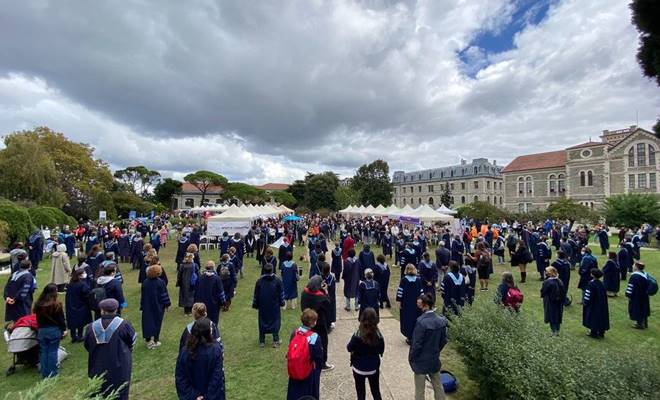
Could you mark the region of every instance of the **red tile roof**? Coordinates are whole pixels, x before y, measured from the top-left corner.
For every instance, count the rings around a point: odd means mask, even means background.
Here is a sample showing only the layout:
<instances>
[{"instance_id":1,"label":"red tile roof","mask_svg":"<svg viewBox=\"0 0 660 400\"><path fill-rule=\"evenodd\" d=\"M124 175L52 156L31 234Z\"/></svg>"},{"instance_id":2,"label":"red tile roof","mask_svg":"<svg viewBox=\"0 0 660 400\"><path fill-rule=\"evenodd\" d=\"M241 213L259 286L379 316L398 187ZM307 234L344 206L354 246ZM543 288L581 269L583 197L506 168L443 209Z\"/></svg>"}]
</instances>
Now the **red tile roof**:
<instances>
[{"instance_id":1,"label":"red tile roof","mask_svg":"<svg viewBox=\"0 0 660 400\"><path fill-rule=\"evenodd\" d=\"M267 183L263 185L259 185L255 186L256 188L264 190L268 190L283 191L289 188L290 184L278 183Z\"/></svg>"},{"instance_id":2,"label":"red tile roof","mask_svg":"<svg viewBox=\"0 0 660 400\"><path fill-rule=\"evenodd\" d=\"M194 185L190 183L186 182L184 182L182 186L182 193L195 194L201 194L201 193L198 188ZM223 189L222 186L218 186L212 185L208 187L206 195L207 194L218 194L222 193Z\"/></svg>"},{"instance_id":3,"label":"red tile roof","mask_svg":"<svg viewBox=\"0 0 660 400\"><path fill-rule=\"evenodd\" d=\"M533 154L520 156L516 158L503 169L502 173L540 169L560 167L565 166L566 160L566 154L565 150Z\"/></svg>"},{"instance_id":4,"label":"red tile roof","mask_svg":"<svg viewBox=\"0 0 660 400\"><path fill-rule=\"evenodd\" d=\"M594 142L590 141L581 144L569 147L566 149L569 150L583 148L597 146L603 146L607 145L607 143L601 142Z\"/></svg>"}]
</instances>

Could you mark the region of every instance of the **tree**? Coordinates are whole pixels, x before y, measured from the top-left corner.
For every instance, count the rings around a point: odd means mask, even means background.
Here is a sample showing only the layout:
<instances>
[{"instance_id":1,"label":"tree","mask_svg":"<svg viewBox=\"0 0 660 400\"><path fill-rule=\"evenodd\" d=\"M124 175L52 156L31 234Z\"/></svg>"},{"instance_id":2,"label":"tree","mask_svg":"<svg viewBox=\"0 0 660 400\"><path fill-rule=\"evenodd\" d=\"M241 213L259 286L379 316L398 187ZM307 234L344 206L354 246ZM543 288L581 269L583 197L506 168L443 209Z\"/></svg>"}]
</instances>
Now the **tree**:
<instances>
[{"instance_id":1,"label":"tree","mask_svg":"<svg viewBox=\"0 0 660 400\"><path fill-rule=\"evenodd\" d=\"M317 210L322 208L326 208L332 210L337 210L334 194L339 184L339 180L336 174L330 171L319 174L314 174L308 173L305 179L305 184L304 205L313 210Z\"/></svg>"},{"instance_id":2,"label":"tree","mask_svg":"<svg viewBox=\"0 0 660 400\"><path fill-rule=\"evenodd\" d=\"M335 201L337 209L343 209L351 205L360 204L360 198L359 193L354 190L349 186L338 186L334 194Z\"/></svg>"},{"instance_id":3,"label":"tree","mask_svg":"<svg viewBox=\"0 0 660 400\"><path fill-rule=\"evenodd\" d=\"M452 194L449 184L447 184L449 183L445 184L445 189L444 189L440 199L442 204L448 207L450 207L453 205Z\"/></svg>"},{"instance_id":4,"label":"tree","mask_svg":"<svg viewBox=\"0 0 660 400\"><path fill-rule=\"evenodd\" d=\"M132 189L132 191L140 196L144 199L148 196L148 189L159 181L161 176L159 172L154 170L151 170L143 166L134 166L119 170L117 170L113 176Z\"/></svg>"},{"instance_id":5,"label":"tree","mask_svg":"<svg viewBox=\"0 0 660 400\"><path fill-rule=\"evenodd\" d=\"M166 178L162 180L155 186L153 196L154 201L164 206L165 208L170 209L172 202L172 197L181 193L182 189L182 182L171 178Z\"/></svg>"},{"instance_id":6,"label":"tree","mask_svg":"<svg viewBox=\"0 0 660 400\"><path fill-rule=\"evenodd\" d=\"M465 217L472 218L475 220L483 222L488 221L492 223L504 219L506 216L505 212L497 207L489 203L480 201L477 201L470 204L458 208L458 216L462 218Z\"/></svg>"},{"instance_id":7,"label":"tree","mask_svg":"<svg viewBox=\"0 0 660 400\"><path fill-rule=\"evenodd\" d=\"M287 192L289 192L295 198L296 202L296 206L300 206L304 205L305 189L305 180L296 180L287 188Z\"/></svg>"},{"instance_id":8,"label":"tree","mask_svg":"<svg viewBox=\"0 0 660 400\"><path fill-rule=\"evenodd\" d=\"M222 196L223 199L229 201L233 200L245 203L250 203L257 204L266 202L267 198L265 191L248 184L237 182L232 182L225 184Z\"/></svg>"},{"instance_id":9,"label":"tree","mask_svg":"<svg viewBox=\"0 0 660 400\"><path fill-rule=\"evenodd\" d=\"M391 203L393 187L389 177L389 167L386 161L380 160L376 160L369 164L362 165L357 171L351 182L351 188L359 193L361 203L375 205L382 204L388 207Z\"/></svg>"},{"instance_id":10,"label":"tree","mask_svg":"<svg viewBox=\"0 0 660 400\"><path fill-rule=\"evenodd\" d=\"M113 192L112 197L113 203L119 217L127 218L130 211L134 210L139 214L146 214L155 208L154 204L144 200L133 192Z\"/></svg>"},{"instance_id":11,"label":"tree","mask_svg":"<svg viewBox=\"0 0 660 400\"><path fill-rule=\"evenodd\" d=\"M206 197L207 192L210 186L226 186L228 183L227 179L223 176L210 171L201 170L194 173L189 174L184 177L184 181L190 183L196 187L200 192L202 196L201 200L201 204L203 204Z\"/></svg>"},{"instance_id":12,"label":"tree","mask_svg":"<svg viewBox=\"0 0 660 400\"><path fill-rule=\"evenodd\" d=\"M556 202L549 205L547 209L547 213L550 218L557 220L568 220L572 223L576 221L587 221L592 222L597 220L597 214L584 205L577 203L570 199L565 198L559 200Z\"/></svg>"},{"instance_id":13,"label":"tree","mask_svg":"<svg viewBox=\"0 0 660 400\"><path fill-rule=\"evenodd\" d=\"M286 207L293 208L295 207L297 202L294 196L290 193L286 191L276 191L271 193L271 196L276 203L285 205Z\"/></svg>"},{"instance_id":14,"label":"tree","mask_svg":"<svg viewBox=\"0 0 660 400\"><path fill-rule=\"evenodd\" d=\"M607 223L611 225L620 225L628 227L633 227L640 226L645 223L653 225L660 223L660 196L653 194L634 194L623 194L611 196L605 200L605 215Z\"/></svg>"}]
</instances>

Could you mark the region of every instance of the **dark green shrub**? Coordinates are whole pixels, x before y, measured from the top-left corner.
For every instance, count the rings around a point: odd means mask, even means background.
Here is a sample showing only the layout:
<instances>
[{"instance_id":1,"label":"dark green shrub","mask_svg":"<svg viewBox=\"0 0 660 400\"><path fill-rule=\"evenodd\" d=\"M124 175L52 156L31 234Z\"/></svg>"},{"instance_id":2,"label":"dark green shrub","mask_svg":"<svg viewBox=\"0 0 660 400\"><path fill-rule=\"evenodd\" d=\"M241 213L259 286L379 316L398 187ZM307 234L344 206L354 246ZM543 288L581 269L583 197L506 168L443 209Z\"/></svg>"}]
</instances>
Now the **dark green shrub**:
<instances>
[{"instance_id":1,"label":"dark green shrub","mask_svg":"<svg viewBox=\"0 0 660 400\"><path fill-rule=\"evenodd\" d=\"M467 366L469 376L479 384L480 398L491 399L635 399L652 398L660 389L660 366L657 359L639 354L647 354L641 349L614 355L603 350L583 346L567 337L550 337L548 328L541 322L525 315L524 311L519 314L512 313L487 300L482 300L464 309L462 316L455 318L450 327L450 340L455 343Z\"/></svg>"},{"instance_id":2,"label":"dark green shrub","mask_svg":"<svg viewBox=\"0 0 660 400\"><path fill-rule=\"evenodd\" d=\"M308 207L302 206L298 206L300 207L296 207L295 212L298 215L303 215L311 213L311 211Z\"/></svg>"},{"instance_id":3,"label":"dark green shrub","mask_svg":"<svg viewBox=\"0 0 660 400\"><path fill-rule=\"evenodd\" d=\"M56 226L61 226L68 225L72 227L76 225L76 221L73 217L69 216L59 209L58 208L42 206L38 206L36 207L28 208L28 212L34 225L38 227L48 227L52 228Z\"/></svg>"},{"instance_id":4,"label":"dark green shrub","mask_svg":"<svg viewBox=\"0 0 660 400\"><path fill-rule=\"evenodd\" d=\"M4 248L4 247L8 246L9 234L9 225L7 222L0 220L0 248Z\"/></svg>"},{"instance_id":5,"label":"dark green shrub","mask_svg":"<svg viewBox=\"0 0 660 400\"><path fill-rule=\"evenodd\" d=\"M29 214L25 208L16 205L10 201L3 199L0 202L0 219L6 222L9 228L8 232L9 238L9 242L12 243L18 241L25 241L33 229L34 227Z\"/></svg>"}]
</instances>

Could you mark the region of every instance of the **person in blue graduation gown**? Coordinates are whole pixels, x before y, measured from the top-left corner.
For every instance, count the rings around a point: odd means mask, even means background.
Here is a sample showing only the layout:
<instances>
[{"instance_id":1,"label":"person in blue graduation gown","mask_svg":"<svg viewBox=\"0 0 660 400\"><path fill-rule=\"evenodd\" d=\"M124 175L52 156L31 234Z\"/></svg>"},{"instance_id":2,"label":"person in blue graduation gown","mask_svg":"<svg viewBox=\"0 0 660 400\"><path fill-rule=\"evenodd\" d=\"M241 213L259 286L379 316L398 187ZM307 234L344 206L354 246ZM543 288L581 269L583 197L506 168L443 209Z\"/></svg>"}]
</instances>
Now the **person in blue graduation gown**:
<instances>
[{"instance_id":1,"label":"person in blue graduation gown","mask_svg":"<svg viewBox=\"0 0 660 400\"><path fill-rule=\"evenodd\" d=\"M423 257L418 266L418 272L423 284L424 289L424 293L431 295L435 302L436 295L435 294L436 285L438 280L438 272L435 264L431 262L430 256L427 251L423 256Z\"/></svg>"},{"instance_id":2,"label":"person in blue graduation gown","mask_svg":"<svg viewBox=\"0 0 660 400\"><path fill-rule=\"evenodd\" d=\"M219 326L220 310L225 303L226 300L221 278L218 275L215 269L215 263L212 261L208 261L203 272L199 275L195 291L194 303L200 302L204 303L206 306L209 319Z\"/></svg>"},{"instance_id":3,"label":"person in blue graduation gown","mask_svg":"<svg viewBox=\"0 0 660 400\"><path fill-rule=\"evenodd\" d=\"M565 289L565 299L564 303L568 305L568 291L570 287L571 265L567 258L567 256L565 252L560 249L557 253L557 260L554 261L551 266L554 267L558 274L558 278L562 283L562 284Z\"/></svg>"},{"instance_id":4,"label":"person in blue graduation gown","mask_svg":"<svg viewBox=\"0 0 660 400\"><path fill-rule=\"evenodd\" d=\"M318 258L321 253L320 245L317 244L315 247L309 250L309 259L310 265L309 274L309 278L316 275L320 275L320 269L318 265Z\"/></svg>"},{"instance_id":5,"label":"person in blue graduation gown","mask_svg":"<svg viewBox=\"0 0 660 400\"><path fill-rule=\"evenodd\" d=\"M550 260L552 256L552 252L550 247L545 240L547 240L546 236L541 236L537 244L535 255L535 259L539 276L539 281L544 279L545 268L550 265Z\"/></svg>"},{"instance_id":6,"label":"person in blue graduation gown","mask_svg":"<svg viewBox=\"0 0 660 400\"><path fill-rule=\"evenodd\" d=\"M92 230L85 244L85 253L89 253L90 250L93 246L98 245L100 246L99 237L98 239L97 231L93 230Z\"/></svg>"},{"instance_id":7,"label":"person in blue graduation gown","mask_svg":"<svg viewBox=\"0 0 660 400\"><path fill-rule=\"evenodd\" d=\"M402 252L400 266L401 264L401 279L405 274L405 269L408 264L411 264L415 266L418 264L417 259L416 251L413 247L412 243L406 243L405 248Z\"/></svg>"},{"instance_id":8,"label":"person in blue graduation gown","mask_svg":"<svg viewBox=\"0 0 660 400\"><path fill-rule=\"evenodd\" d=\"M230 238L228 234L228 232L224 232L219 240L219 244L220 256L221 256L228 253L230 244Z\"/></svg>"},{"instance_id":9,"label":"person in blue graduation gown","mask_svg":"<svg viewBox=\"0 0 660 400\"><path fill-rule=\"evenodd\" d=\"M257 281L255 285L252 304L252 308L258 310L259 344L262 348L265 344L265 334L272 334L273 338L273 347L278 347L280 343L279 336L279 332L281 325L281 309L285 304L282 282L273 272L274 266L270 264L266 264L263 269L264 273Z\"/></svg>"},{"instance_id":10,"label":"person in blue graduation gown","mask_svg":"<svg viewBox=\"0 0 660 400\"><path fill-rule=\"evenodd\" d=\"M619 264L620 280L626 280L627 272L632 272L634 262L632 254L629 250L625 244L625 240L620 243L620 248L617 254Z\"/></svg>"},{"instance_id":11,"label":"person in blue graduation gown","mask_svg":"<svg viewBox=\"0 0 660 400\"><path fill-rule=\"evenodd\" d=\"M616 297L620 289L620 275L619 266L617 260L617 253L613 252L609 252L608 259L604 265L602 269L603 275L603 281L608 297Z\"/></svg>"},{"instance_id":12,"label":"person in blue graduation gown","mask_svg":"<svg viewBox=\"0 0 660 400\"><path fill-rule=\"evenodd\" d=\"M224 352L222 344L215 340L212 335L212 322L207 318L202 318L194 322L185 346L181 349L176 363L175 376L175 383L178 397L182 400L197 400L201 398L205 400L222 400L226 399L225 390L225 381L223 365L224 359Z\"/></svg>"},{"instance_id":13,"label":"person in blue graduation gown","mask_svg":"<svg viewBox=\"0 0 660 400\"><path fill-rule=\"evenodd\" d=\"M300 280L300 275L298 267L292 259L293 257L291 252L287 252L284 256L284 261L280 264L281 276L284 294L284 298L286 303L286 308L296 309L296 300L298 296L297 282Z\"/></svg>"},{"instance_id":14,"label":"person in blue graduation gown","mask_svg":"<svg viewBox=\"0 0 660 400\"><path fill-rule=\"evenodd\" d=\"M371 250L369 245L364 245L363 249L360 253L358 258L360 262L360 277L364 277L364 272L366 269L370 269L374 270L376 260L374 254Z\"/></svg>"},{"instance_id":15,"label":"person in blue graduation gown","mask_svg":"<svg viewBox=\"0 0 660 400\"><path fill-rule=\"evenodd\" d=\"M104 375L104 382L101 388L101 393L108 393L122 387L117 400L127 400L129 396L129 387L131 378L132 362L132 352L137 336L134 329L130 323L116 315L119 305L117 301L111 298L100 301L101 317L87 326L84 341L85 348L88 352L88 378Z\"/></svg>"},{"instance_id":16,"label":"person in blue graduation gown","mask_svg":"<svg viewBox=\"0 0 660 400\"><path fill-rule=\"evenodd\" d=\"M389 231L386 231L382 239L382 252L384 256L389 256L391 261L393 250L393 238L390 233Z\"/></svg>"},{"instance_id":17,"label":"person in blue graduation gown","mask_svg":"<svg viewBox=\"0 0 660 400\"><path fill-rule=\"evenodd\" d=\"M287 396L286 400L300 400L305 398L316 399L320 399L320 377L323 364L324 352L322 345L320 336L314 332L309 333L316 325L318 317L316 312L311 309L307 309L302 312L301 318L302 326L293 331L290 338L291 341L295 335L307 335L310 356L313 367L312 371L308 377L302 380L297 380L290 377L288 381Z\"/></svg>"},{"instance_id":18,"label":"person in blue graduation gown","mask_svg":"<svg viewBox=\"0 0 660 400\"><path fill-rule=\"evenodd\" d=\"M127 304L123 292L122 284L121 280L117 277L118 271L116 264L110 264L102 269L102 274L96 281L95 288L102 287L105 289L105 297L115 299L119 304L119 309L116 311L117 315L121 315L121 310L127 306ZM97 308L93 310L96 318L100 317L100 308L96 305Z\"/></svg>"},{"instance_id":19,"label":"person in blue graduation gown","mask_svg":"<svg viewBox=\"0 0 660 400\"><path fill-rule=\"evenodd\" d=\"M27 244L28 250L28 256L30 261L32 265L32 268L35 272L38 268L39 264L43 258L44 239L41 230L37 229L29 236Z\"/></svg>"},{"instance_id":20,"label":"person in blue graduation gown","mask_svg":"<svg viewBox=\"0 0 660 400\"><path fill-rule=\"evenodd\" d=\"M24 260L19 263L19 269L11 274L7 283L4 288L3 296L5 301L5 322L11 321L15 322L20 318L31 313L33 298L33 294L36 289L36 278L30 273L31 265L30 260Z\"/></svg>"},{"instance_id":21,"label":"person in blue graduation gown","mask_svg":"<svg viewBox=\"0 0 660 400\"><path fill-rule=\"evenodd\" d=\"M140 232L136 232L130 242L130 261L133 269L137 269L141 267L142 261L142 256L144 248L144 241Z\"/></svg>"},{"instance_id":22,"label":"person in blue graduation gown","mask_svg":"<svg viewBox=\"0 0 660 400\"><path fill-rule=\"evenodd\" d=\"M65 302L66 322L71 334L72 343L82 342L84 333L83 331L85 326L92 322L92 316L89 304L89 300L90 288L87 282L87 273L84 268L76 268L71 275L71 279L66 289Z\"/></svg>"},{"instance_id":23,"label":"person in blue graduation gown","mask_svg":"<svg viewBox=\"0 0 660 400\"><path fill-rule=\"evenodd\" d=\"M544 322L550 324L552 335L554 336L558 335L562 321L567 288L559 278L557 270L553 267L548 267L545 272L547 278L542 284L540 295L543 300L544 318Z\"/></svg>"},{"instance_id":24,"label":"person in blue graduation gown","mask_svg":"<svg viewBox=\"0 0 660 400\"><path fill-rule=\"evenodd\" d=\"M280 262L280 263L286 260L286 254L290 252L293 255L294 251L292 244L289 243L287 238L285 237L283 241L278 250L278 258L277 258Z\"/></svg>"},{"instance_id":25,"label":"person in blue graduation gown","mask_svg":"<svg viewBox=\"0 0 660 400\"><path fill-rule=\"evenodd\" d=\"M639 329L643 329L648 328L648 318L651 314L650 305L650 300L648 292L648 275L645 271L645 265L640 262L635 264L634 271L630 278L625 292L626 296L629 300L628 307L629 316L631 320L635 321L634 328Z\"/></svg>"},{"instance_id":26,"label":"person in blue graduation gown","mask_svg":"<svg viewBox=\"0 0 660 400\"><path fill-rule=\"evenodd\" d=\"M153 228L155 229L151 231L150 236L150 243L153 249L154 248L158 253L159 251L161 246L160 235L157 229Z\"/></svg>"},{"instance_id":27,"label":"person in blue graduation gown","mask_svg":"<svg viewBox=\"0 0 660 400\"><path fill-rule=\"evenodd\" d=\"M607 254L607 250L608 251L610 246L609 241L609 237L607 229L604 227L600 227L596 233L596 235L598 239L601 250L601 254L603 255Z\"/></svg>"},{"instance_id":28,"label":"person in blue graduation gown","mask_svg":"<svg viewBox=\"0 0 660 400\"><path fill-rule=\"evenodd\" d=\"M357 295L357 289L360 278L360 263L355 257L355 249L349 249L348 256L344 262L342 276L344 283L343 291L346 303L344 309L349 312L351 308L350 304L352 299L355 299ZM353 310L358 311L358 305L356 303Z\"/></svg>"},{"instance_id":29,"label":"person in blue graduation gown","mask_svg":"<svg viewBox=\"0 0 660 400\"><path fill-rule=\"evenodd\" d=\"M225 303L222 309L223 312L229 311L238 281L235 267L233 262L231 262L229 254L223 254L216 270L221 279L225 296Z\"/></svg>"},{"instance_id":30,"label":"person in blue graduation gown","mask_svg":"<svg viewBox=\"0 0 660 400\"><path fill-rule=\"evenodd\" d=\"M99 276L102 272L100 268L100 264L104 261L104 256L100 249L99 245L94 245L87 254L86 261L92 273L92 278Z\"/></svg>"},{"instance_id":31,"label":"person in blue graduation gown","mask_svg":"<svg viewBox=\"0 0 660 400\"><path fill-rule=\"evenodd\" d=\"M588 284L584 292L583 303L583 326L591 330L589 336L593 338L604 338L605 331L609 330L609 313L608 302L605 288L601 280L603 274L599 269L595 268L590 271L592 279Z\"/></svg>"},{"instance_id":32,"label":"person in blue graduation gown","mask_svg":"<svg viewBox=\"0 0 660 400\"><path fill-rule=\"evenodd\" d=\"M177 270L176 285L179 289L179 295L178 306L183 308L184 314L188 315L191 313L195 294L195 284L193 276L195 275L199 276L199 266L193 262L194 256L192 253L187 253L182 263L177 265Z\"/></svg>"},{"instance_id":33,"label":"person in blue graduation gown","mask_svg":"<svg viewBox=\"0 0 660 400\"><path fill-rule=\"evenodd\" d=\"M274 256L272 248L268 247L266 251L265 256L261 261L260 263L261 269L261 275L264 275L265 271L264 270L265 265L269 264L272 265L275 270L277 270L278 263L278 259Z\"/></svg>"},{"instance_id":34,"label":"person in blue graduation gown","mask_svg":"<svg viewBox=\"0 0 660 400\"><path fill-rule=\"evenodd\" d=\"M440 286L441 295L443 299L443 314L447 316L449 312L458 315L465 304L467 297L467 285L466 278L460 272L460 267L456 261L451 260L449 263L449 270L445 275Z\"/></svg>"},{"instance_id":35,"label":"person in blue graduation gown","mask_svg":"<svg viewBox=\"0 0 660 400\"><path fill-rule=\"evenodd\" d=\"M180 264L182 263L185 256L188 251L188 246L192 243L189 238L188 234L183 234L179 239L177 245L177 250L175 258L175 262L176 264Z\"/></svg>"},{"instance_id":36,"label":"person in blue graduation gown","mask_svg":"<svg viewBox=\"0 0 660 400\"><path fill-rule=\"evenodd\" d=\"M330 265L325 262L322 268L321 276L326 287L326 291L331 304L329 312L328 319L333 329L336 321L336 279L334 275L331 271Z\"/></svg>"},{"instance_id":37,"label":"person in blue graduation gown","mask_svg":"<svg viewBox=\"0 0 660 400\"><path fill-rule=\"evenodd\" d=\"M183 349L186 343L188 338L191 333L194 322L202 318L207 318L207 313L206 306L202 303L194 303L192 309L193 321L187 324L185 328L184 328L180 337L179 346L179 353ZM211 326L211 335L213 339L222 344L222 342L216 325L212 322L210 322Z\"/></svg>"},{"instance_id":38,"label":"person in blue graduation gown","mask_svg":"<svg viewBox=\"0 0 660 400\"><path fill-rule=\"evenodd\" d=\"M388 293L388 290L391 272L389 267L385 260L385 256L386 255L382 254L377 257L376 265L374 271L375 278L379 285L380 293L379 304L381 309L385 307L391 308L391 304Z\"/></svg>"},{"instance_id":39,"label":"person in blue graduation gown","mask_svg":"<svg viewBox=\"0 0 660 400\"><path fill-rule=\"evenodd\" d=\"M463 257L465 252L465 245L461 240L460 236L456 235L454 239L451 243L451 260L456 261L459 266L462 266L464 261Z\"/></svg>"},{"instance_id":40,"label":"person in blue graduation gown","mask_svg":"<svg viewBox=\"0 0 660 400\"><path fill-rule=\"evenodd\" d=\"M584 293L588 285L592 278L591 273L591 269L598 268L598 264L596 258L592 256L590 248L584 247L581 252L582 258L581 256L580 266L578 270L578 273L580 277L578 284L578 289L582 289L583 293L584 298Z\"/></svg>"},{"instance_id":41,"label":"person in blue graduation gown","mask_svg":"<svg viewBox=\"0 0 660 400\"><path fill-rule=\"evenodd\" d=\"M147 270L147 279L142 283L141 292L140 308L142 317L142 333L149 349L160 346L159 339L165 310L172 306L165 283L160 277L162 273L162 267L157 264L150 266Z\"/></svg>"},{"instance_id":42,"label":"person in blue graduation gown","mask_svg":"<svg viewBox=\"0 0 660 400\"><path fill-rule=\"evenodd\" d=\"M117 242L118 246L118 256L121 262L130 262L130 252L131 248L130 243L130 238L126 231L127 230L123 230Z\"/></svg>"},{"instance_id":43,"label":"person in blue graduation gown","mask_svg":"<svg viewBox=\"0 0 660 400\"><path fill-rule=\"evenodd\" d=\"M358 295L357 299L359 306L358 320L360 320L363 312L367 308L373 308L379 316L380 290L378 282L374 280L374 273L372 269L369 268L365 270L364 278L366 278L358 283Z\"/></svg>"},{"instance_id":44,"label":"person in blue graduation gown","mask_svg":"<svg viewBox=\"0 0 660 400\"><path fill-rule=\"evenodd\" d=\"M245 246L240 234L241 233L236 232L230 242L230 248L233 247L236 249L235 260L231 260L233 261L236 269L241 279L244 275L243 270L243 260L245 252Z\"/></svg>"},{"instance_id":45,"label":"person in blue graduation gown","mask_svg":"<svg viewBox=\"0 0 660 400\"><path fill-rule=\"evenodd\" d=\"M342 271L342 250L339 244L340 243L336 243L334 248L331 253L331 268L332 272L335 276L337 278L341 277Z\"/></svg>"},{"instance_id":46,"label":"person in blue graduation gown","mask_svg":"<svg viewBox=\"0 0 660 400\"><path fill-rule=\"evenodd\" d=\"M417 305L417 299L423 292L423 285L422 281L417 275L417 270L413 264L408 264L405 268L405 274L401 281L397 290L396 300L400 303L400 331L406 338L406 343L410 344L417 318L422 314Z\"/></svg>"},{"instance_id":47,"label":"person in blue graduation gown","mask_svg":"<svg viewBox=\"0 0 660 400\"><path fill-rule=\"evenodd\" d=\"M114 257L115 257L114 261L118 263L119 261L119 246L117 241L113 236L107 235L106 234L105 239L103 244L104 254L113 253Z\"/></svg>"}]
</instances>

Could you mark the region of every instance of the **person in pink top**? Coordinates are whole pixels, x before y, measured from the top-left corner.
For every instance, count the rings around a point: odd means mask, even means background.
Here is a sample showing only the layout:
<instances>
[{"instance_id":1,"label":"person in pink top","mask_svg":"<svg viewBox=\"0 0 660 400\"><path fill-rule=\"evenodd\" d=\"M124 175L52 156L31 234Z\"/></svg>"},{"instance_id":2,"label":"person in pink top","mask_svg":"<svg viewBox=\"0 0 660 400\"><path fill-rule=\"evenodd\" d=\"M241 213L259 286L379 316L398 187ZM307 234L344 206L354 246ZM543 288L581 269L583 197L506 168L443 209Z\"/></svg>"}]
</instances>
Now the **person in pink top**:
<instances>
[{"instance_id":1,"label":"person in pink top","mask_svg":"<svg viewBox=\"0 0 660 400\"><path fill-rule=\"evenodd\" d=\"M160 242L162 247L166 247L168 236L169 233L166 227L167 226L163 226L160 231L159 233L160 235Z\"/></svg>"}]
</instances>

